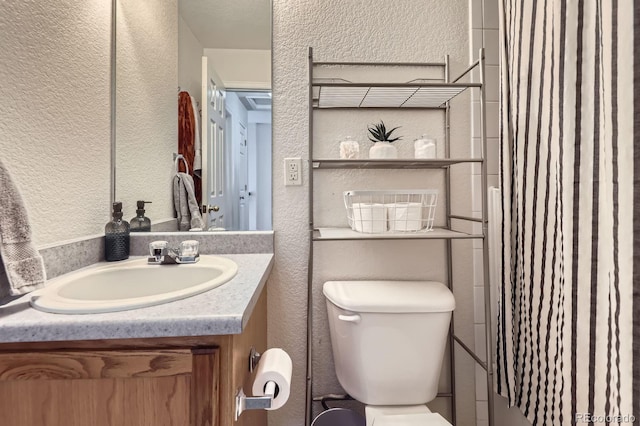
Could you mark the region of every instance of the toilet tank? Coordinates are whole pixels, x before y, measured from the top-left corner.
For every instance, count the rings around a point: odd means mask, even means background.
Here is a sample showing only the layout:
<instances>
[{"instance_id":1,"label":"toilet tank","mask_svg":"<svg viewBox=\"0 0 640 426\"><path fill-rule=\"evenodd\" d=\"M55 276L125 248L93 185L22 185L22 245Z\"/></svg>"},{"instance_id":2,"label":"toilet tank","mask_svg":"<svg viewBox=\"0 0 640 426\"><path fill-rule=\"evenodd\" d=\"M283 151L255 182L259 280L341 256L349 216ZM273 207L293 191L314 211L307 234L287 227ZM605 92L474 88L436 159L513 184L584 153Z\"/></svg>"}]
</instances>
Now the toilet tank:
<instances>
[{"instance_id":1,"label":"toilet tank","mask_svg":"<svg viewBox=\"0 0 640 426\"><path fill-rule=\"evenodd\" d=\"M452 311L455 307L455 300L450 290L441 283L430 281L331 281L324 284L323 291L326 298L332 347L337 378L346 392L360 402L371 405L414 405L427 403L436 397Z\"/></svg>"}]
</instances>

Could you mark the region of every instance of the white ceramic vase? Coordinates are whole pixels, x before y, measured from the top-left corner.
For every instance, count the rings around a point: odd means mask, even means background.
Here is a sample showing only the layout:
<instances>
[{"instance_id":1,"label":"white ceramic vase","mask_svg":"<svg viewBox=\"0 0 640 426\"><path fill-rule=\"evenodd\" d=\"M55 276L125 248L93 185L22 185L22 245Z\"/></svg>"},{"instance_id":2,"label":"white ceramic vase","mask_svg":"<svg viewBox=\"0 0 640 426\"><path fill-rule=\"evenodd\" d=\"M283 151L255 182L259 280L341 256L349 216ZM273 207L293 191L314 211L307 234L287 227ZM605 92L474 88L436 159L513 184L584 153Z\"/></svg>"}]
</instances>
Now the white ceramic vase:
<instances>
[{"instance_id":1,"label":"white ceramic vase","mask_svg":"<svg viewBox=\"0 0 640 426\"><path fill-rule=\"evenodd\" d=\"M369 149L369 159L397 159L398 157L397 149L392 143L388 142L377 142Z\"/></svg>"}]
</instances>

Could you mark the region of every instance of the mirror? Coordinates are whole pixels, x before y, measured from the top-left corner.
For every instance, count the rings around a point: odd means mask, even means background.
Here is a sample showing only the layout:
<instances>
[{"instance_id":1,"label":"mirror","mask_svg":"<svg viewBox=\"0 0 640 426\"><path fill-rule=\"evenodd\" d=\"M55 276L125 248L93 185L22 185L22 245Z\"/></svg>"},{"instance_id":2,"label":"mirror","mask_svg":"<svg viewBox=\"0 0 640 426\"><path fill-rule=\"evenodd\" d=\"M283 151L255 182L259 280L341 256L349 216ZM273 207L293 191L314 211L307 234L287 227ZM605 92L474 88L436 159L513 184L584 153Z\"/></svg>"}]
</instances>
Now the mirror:
<instances>
[{"instance_id":1,"label":"mirror","mask_svg":"<svg viewBox=\"0 0 640 426\"><path fill-rule=\"evenodd\" d=\"M116 0L115 85L115 199L122 201L127 221L135 217L137 200L152 201L144 207L155 231L188 230L195 224L188 216L176 221L174 193L179 194L182 183L174 190L177 171L186 172L185 160L175 155L185 156L189 174L193 176L195 203L203 213L204 224L195 228L206 230L271 230L271 0ZM188 213L195 205L183 202L178 209Z\"/></svg>"}]
</instances>

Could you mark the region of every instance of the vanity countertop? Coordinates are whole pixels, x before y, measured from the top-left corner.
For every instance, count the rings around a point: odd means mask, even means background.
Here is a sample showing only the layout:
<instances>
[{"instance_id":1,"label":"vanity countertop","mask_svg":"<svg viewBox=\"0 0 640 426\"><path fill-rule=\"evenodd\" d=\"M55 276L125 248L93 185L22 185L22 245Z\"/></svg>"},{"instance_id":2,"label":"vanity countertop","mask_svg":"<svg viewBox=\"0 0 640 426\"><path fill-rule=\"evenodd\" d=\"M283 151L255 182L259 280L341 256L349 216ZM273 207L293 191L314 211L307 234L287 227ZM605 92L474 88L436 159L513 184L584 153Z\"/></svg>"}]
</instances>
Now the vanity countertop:
<instances>
[{"instance_id":1,"label":"vanity countertop","mask_svg":"<svg viewBox=\"0 0 640 426\"><path fill-rule=\"evenodd\" d=\"M226 254L220 256L226 257L236 262L238 266L238 273L230 282L209 291L184 299L149 307L125 311L99 314L54 314L42 312L31 307L29 303L30 298L28 294L0 307L0 343L92 340L105 339L130 339L187 336L238 334L242 332L265 285L273 264L273 254Z\"/></svg>"}]
</instances>

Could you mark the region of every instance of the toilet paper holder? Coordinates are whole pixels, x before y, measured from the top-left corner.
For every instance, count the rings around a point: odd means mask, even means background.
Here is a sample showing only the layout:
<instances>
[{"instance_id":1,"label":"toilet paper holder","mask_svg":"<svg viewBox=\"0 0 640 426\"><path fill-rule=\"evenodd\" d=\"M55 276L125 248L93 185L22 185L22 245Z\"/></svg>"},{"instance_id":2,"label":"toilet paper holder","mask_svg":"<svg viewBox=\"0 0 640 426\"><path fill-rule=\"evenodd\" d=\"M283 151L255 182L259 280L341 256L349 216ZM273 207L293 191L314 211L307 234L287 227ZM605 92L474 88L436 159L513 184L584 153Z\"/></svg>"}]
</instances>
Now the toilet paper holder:
<instances>
[{"instance_id":1,"label":"toilet paper holder","mask_svg":"<svg viewBox=\"0 0 640 426\"><path fill-rule=\"evenodd\" d=\"M251 346L249 357L249 372L253 373L257 366L260 360L261 356L261 354L257 352L255 348Z\"/></svg>"},{"instance_id":2,"label":"toilet paper holder","mask_svg":"<svg viewBox=\"0 0 640 426\"><path fill-rule=\"evenodd\" d=\"M259 410L271 408L273 400L278 392L277 385L274 381L268 381L265 386L264 396L256 397L247 397L242 388L238 389L235 399L236 404L235 417L236 422L243 411L250 410Z\"/></svg>"},{"instance_id":3,"label":"toilet paper holder","mask_svg":"<svg viewBox=\"0 0 640 426\"><path fill-rule=\"evenodd\" d=\"M235 397L235 420L237 421L242 412L249 410L259 410L271 408L273 400L279 391L276 382L270 381L265 384L264 391L264 396L254 397L247 397L242 388L239 389ZM257 366L262 355L256 351L252 346L249 357L249 371L253 373Z\"/></svg>"}]
</instances>

